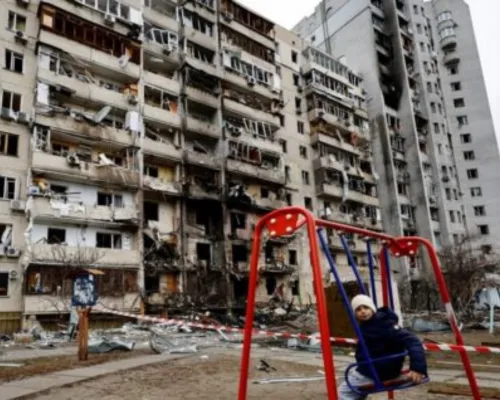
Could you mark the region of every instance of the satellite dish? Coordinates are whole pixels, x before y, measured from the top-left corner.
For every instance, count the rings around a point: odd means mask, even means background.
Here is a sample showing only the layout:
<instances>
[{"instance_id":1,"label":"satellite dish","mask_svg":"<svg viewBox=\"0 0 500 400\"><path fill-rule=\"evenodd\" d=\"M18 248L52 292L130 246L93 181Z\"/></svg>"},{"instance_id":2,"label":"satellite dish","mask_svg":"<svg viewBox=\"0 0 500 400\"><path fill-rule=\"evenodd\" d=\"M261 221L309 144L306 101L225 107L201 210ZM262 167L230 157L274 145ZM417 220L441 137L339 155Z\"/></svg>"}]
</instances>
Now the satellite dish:
<instances>
[{"instance_id":1,"label":"satellite dish","mask_svg":"<svg viewBox=\"0 0 500 400\"><path fill-rule=\"evenodd\" d=\"M93 118L93 121L97 124L101 123L104 118L109 114L112 109L112 107L110 106L106 106L97 112Z\"/></svg>"}]
</instances>

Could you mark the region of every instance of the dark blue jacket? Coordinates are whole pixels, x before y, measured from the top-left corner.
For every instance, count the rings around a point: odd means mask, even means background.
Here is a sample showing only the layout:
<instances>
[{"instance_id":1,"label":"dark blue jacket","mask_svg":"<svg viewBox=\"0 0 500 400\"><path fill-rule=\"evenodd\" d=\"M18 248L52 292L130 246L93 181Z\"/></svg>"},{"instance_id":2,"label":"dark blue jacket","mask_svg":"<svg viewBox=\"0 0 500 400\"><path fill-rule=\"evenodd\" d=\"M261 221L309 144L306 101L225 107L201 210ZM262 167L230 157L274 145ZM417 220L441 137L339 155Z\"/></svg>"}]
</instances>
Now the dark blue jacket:
<instances>
[{"instance_id":1,"label":"dark blue jacket","mask_svg":"<svg viewBox=\"0 0 500 400\"><path fill-rule=\"evenodd\" d=\"M410 363L410 370L427 375L427 366L425 356L425 351L421 342L416 336L399 326L398 325L398 316L387 307L382 307L377 312L370 320L360 323L360 328L371 358L373 359L401 353L408 352ZM379 378L382 381L394 379L400 375L404 361L404 356L373 363ZM369 364L361 364L356 368L360 374L373 379ZM356 359L358 364L368 361L365 357L359 343L356 352Z\"/></svg>"}]
</instances>

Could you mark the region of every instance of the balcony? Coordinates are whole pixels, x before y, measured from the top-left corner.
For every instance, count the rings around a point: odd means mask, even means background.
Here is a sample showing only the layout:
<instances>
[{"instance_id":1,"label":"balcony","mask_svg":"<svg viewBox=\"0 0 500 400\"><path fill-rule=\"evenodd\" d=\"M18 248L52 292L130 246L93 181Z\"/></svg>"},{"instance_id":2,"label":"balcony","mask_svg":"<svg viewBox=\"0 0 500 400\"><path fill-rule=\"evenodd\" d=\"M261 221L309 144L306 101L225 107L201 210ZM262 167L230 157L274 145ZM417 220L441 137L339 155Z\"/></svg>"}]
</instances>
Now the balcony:
<instances>
[{"instance_id":1,"label":"balcony","mask_svg":"<svg viewBox=\"0 0 500 400\"><path fill-rule=\"evenodd\" d=\"M144 70L144 80L146 85L157 87L173 94L179 94L180 89L180 85L177 79L173 79L151 72Z\"/></svg>"},{"instance_id":2,"label":"balcony","mask_svg":"<svg viewBox=\"0 0 500 400\"><path fill-rule=\"evenodd\" d=\"M261 180L279 184L284 185L286 182L286 177L284 168L274 169L265 169L260 167L260 166L236 160L228 159L227 162L227 170L237 174L259 179Z\"/></svg>"},{"instance_id":3,"label":"balcony","mask_svg":"<svg viewBox=\"0 0 500 400\"><path fill-rule=\"evenodd\" d=\"M347 200L348 200L356 202L367 205L379 207L379 201L377 197L370 196L353 190L348 190L347 197L346 195Z\"/></svg>"},{"instance_id":4,"label":"balcony","mask_svg":"<svg viewBox=\"0 0 500 400\"><path fill-rule=\"evenodd\" d=\"M220 138L222 133L221 128L210 121L204 121L187 115L186 122L186 129L189 131L198 133L212 137L216 138Z\"/></svg>"},{"instance_id":5,"label":"balcony","mask_svg":"<svg viewBox=\"0 0 500 400\"><path fill-rule=\"evenodd\" d=\"M247 75L239 74L238 72L228 69L224 70L223 78L224 80L238 87L243 89L248 90L250 87L248 83ZM271 82L268 87L262 84L257 83L251 87L251 90L266 98L277 99L279 98L279 91L277 87L274 91Z\"/></svg>"},{"instance_id":6,"label":"balcony","mask_svg":"<svg viewBox=\"0 0 500 400\"><path fill-rule=\"evenodd\" d=\"M316 186L316 194L319 196L324 196L338 198L343 198L344 194L344 190L342 186L338 185L330 184L323 183Z\"/></svg>"},{"instance_id":7,"label":"balcony","mask_svg":"<svg viewBox=\"0 0 500 400\"><path fill-rule=\"evenodd\" d=\"M351 109L355 107L355 100L338 92L328 88L318 83L314 83L312 82L306 86L304 90L306 95L307 96L316 93L328 96L334 99L338 102Z\"/></svg>"},{"instance_id":8,"label":"balcony","mask_svg":"<svg viewBox=\"0 0 500 400\"><path fill-rule=\"evenodd\" d=\"M220 102L220 98L215 96L214 95L203 90L201 90L188 86L186 88L186 95L191 99L197 102L213 108L219 108Z\"/></svg>"},{"instance_id":9,"label":"balcony","mask_svg":"<svg viewBox=\"0 0 500 400\"><path fill-rule=\"evenodd\" d=\"M61 264L62 254L65 260L77 260L85 256L86 251L93 255L95 253L97 260L92 267L131 267L138 268L141 258L138 250L91 248L72 246L68 246L54 245L42 243L37 243L32 245L32 250L29 262L32 264Z\"/></svg>"},{"instance_id":10,"label":"balcony","mask_svg":"<svg viewBox=\"0 0 500 400\"><path fill-rule=\"evenodd\" d=\"M256 135L250 134L252 133L245 132L246 134L240 138L240 142L241 141L248 145L252 147L256 147L266 152L274 153L279 156L282 152L282 148L277 139L273 141L260 138Z\"/></svg>"},{"instance_id":11,"label":"balcony","mask_svg":"<svg viewBox=\"0 0 500 400\"><path fill-rule=\"evenodd\" d=\"M90 220L96 225L130 224L137 225L138 213L135 206L118 207L118 208L104 206L90 205L53 200L45 197L35 197L28 200L27 209L35 221L48 221L56 219L59 222L83 223L88 224Z\"/></svg>"},{"instance_id":12,"label":"balcony","mask_svg":"<svg viewBox=\"0 0 500 400\"><path fill-rule=\"evenodd\" d=\"M169 195L177 196L182 194L182 188L180 183L175 181L168 181L158 178L147 176L143 176L143 183L145 190L150 190L162 192Z\"/></svg>"},{"instance_id":13,"label":"balcony","mask_svg":"<svg viewBox=\"0 0 500 400\"><path fill-rule=\"evenodd\" d=\"M220 200L222 192L220 187L214 184L202 185L190 182L187 187L187 193L189 197L196 199L203 199Z\"/></svg>"},{"instance_id":14,"label":"balcony","mask_svg":"<svg viewBox=\"0 0 500 400\"><path fill-rule=\"evenodd\" d=\"M444 54L443 59L444 64L447 65L452 65L456 64L460 62L460 57L458 52L456 51L452 51Z\"/></svg>"},{"instance_id":15,"label":"balcony","mask_svg":"<svg viewBox=\"0 0 500 400\"><path fill-rule=\"evenodd\" d=\"M70 298L64 299L60 295L40 294L26 294L24 297L24 312L27 314L60 314L62 309L69 313L68 304L70 304ZM99 302L103 304L106 307L113 309L130 311L131 310L138 309L139 306L137 300L138 293L129 293L118 297L99 297Z\"/></svg>"},{"instance_id":16,"label":"balcony","mask_svg":"<svg viewBox=\"0 0 500 400\"><path fill-rule=\"evenodd\" d=\"M184 153L185 161L190 164L200 166L217 170L221 170L221 162L222 160L220 156L213 154L208 154L192 151L194 150L185 150Z\"/></svg>"},{"instance_id":17,"label":"balcony","mask_svg":"<svg viewBox=\"0 0 500 400\"><path fill-rule=\"evenodd\" d=\"M59 74L46 69L39 68L37 77L44 82L48 83L51 87L62 87L66 89L66 91L71 93L71 97L81 101L85 103L89 102L93 105L98 106L104 104L113 106L115 108L126 110L136 108L129 103L127 94L118 92L101 87L91 83L83 82L77 79Z\"/></svg>"},{"instance_id":18,"label":"balcony","mask_svg":"<svg viewBox=\"0 0 500 400\"><path fill-rule=\"evenodd\" d=\"M55 117L48 117L41 114L36 114L35 123L45 126L50 127L53 137L59 134L68 134L73 137L80 138L84 141L103 142L117 148L123 148L137 146L136 138L126 130L111 128L113 127L91 125L85 122L79 122L72 117L59 114Z\"/></svg>"},{"instance_id":19,"label":"balcony","mask_svg":"<svg viewBox=\"0 0 500 400\"><path fill-rule=\"evenodd\" d=\"M443 37L441 37L440 42L441 46L443 50L448 49L455 48L457 45L457 37L455 33L451 34L449 34Z\"/></svg>"},{"instance_id":20,"label":"balcony","mask_svg":"<svg viewBox=\"0 0 500 400\"><path fill-rule=\"evenodd\" d=\"M188 26L184 26L184 38L197 44L207 49L214 51L217 49L217 42L214 37L209 36L193 28Z\"/></svg>"},{"instance_id":21,"label":"balcony","mask_svg":"<svg viewBox=\"0 0 500 400\"><path fill-rule=\"evenodd\" d=\"M282 208L287 206L287 205L286 201L282 200L266 198L255 198L254 201L255 206L260 207L258 208L268 209L270 210Z\"/></svg>"},{"instance_id":22,"label":"balcony","mask_svg":"<svg viewBox=\"0 0 500 400\"><path fill-rule=\"evenodd\" d=\"M149 119L160 123L161 124L168 125L174 127L180 128L181 124L181 119L180 115L163 109L162 108L153 106L149 104L144 104L144 108L143 110L145 119Z\"/></svg>"},{"instance_id":23,"label":"balcony","mask_svg":"<svg viewBox=\"0 0 500 400\"><path fill-rule=\"evenodd\" d=\"M198 2L198 5L195 0L194 2L188 2L183 4L182 7L192 12L197 14L201 17L211 22L216 23L217 21L215 10L211 9L210 9L206 6L201 6ZM176 2L176 0L173 1Z\"/></svg>"},{"instance_id":24,"label":"balcony","mask_svg":"<svg viewBox=\"0 0 500 400\"><path fill-rule=\"evenodd\" d=\"M151 155L155 156L159 158L167 159L176 161L180 161L182 157L182 153L179 147L168 141L155 140L145 137L143 143L143 150L145 154Z\"/></svg>"},{"instance_id":25,"label":"balcony","mask_svg":"<svg viewBox=\"0 0 500 400\"><path fill-rule=\"evenodd\" d=\"M219 70L215 64L210 63L202 61L188 54L186 54L186 60L187 62L192 68L200 70L206 73L211 76L218 77L220 76Z\"/></svg>"},{"instance_id":26,"label":"balcony","mask_svg":"<svg viewBox=\"0 0 500 400\"><path fill-rule=\"evenodd\" d=\"M310 121L323 121L327 124L333 127L342 133L346 134L352 138L353 133L356 137L356 140L362 139L366 141L370 141L369 131L362 128L356 126L352 123L350 119L346 120L342 120L338 117L325 111L324 109L317 108L313 108L308 112L308 116Z\"/></svg>"},{"instance_id":27,"label":"balcony","mask_svg":"<svg viewBox=\"0 0 500 400\"><path fill-rule=\"evenodd\" d=\"M70 166L65 157L50 154L38 151L34 151L32 157L32 169L37 172L49 175L62 180L79 181L88 183L90 181L134 188L139 188L139 173L137 172L114 166L107 166L89 162L81 162L79 166Z\"/></svg>"},{"instance_id":28,"label":"balcony","mask_svg":"<svg viewBox=\"0 0 500 400\"><path fill-rule=\"evenodd\" d=\"M354 146L347 142L342 140L342 141L337 138L321 133L314 133L311 138L313 146L318 143L322 143L333 147L341 149L353 154L360 156L361 154L358 148L354 147Z\"/></svg>"},{"instance_id":29,"label":"balcony","mask_svg":"<svg viewBox=\"0 0 500 400\"><path fill-rule=\"evenodd\" d=\"M143 15L144 19L150 22L158 27L169 30L176 33L179 29L179 23L177 22L175 14L173 15L166 15L165 13L154 10L149 7L143 7ZM177 1L169 0L171 2L175 2Z\"/></svg>"},{"instance_id":30,"label":"balcony","mask_svg":"<svg viewBox=\"0 0 500 400\"><path fill-rule=\"evenodd\" d=\"M234 100L228 98L224 98L224 106L228 111L239 115L245 118L249 118L255 120L262 121L274 126L279 127L279 119L271 113L265 112L245 105Z\"/></svg>"},{"instance_id":31,"label":"balcony","mask_svg":"<svg viewBox=\"0 0 500 400\"><path fill-rule=\"evenodd\" d=\"M180 54L178 50L170 51L171 50L165 51L163 45L152 41L146 41L143 43L144 57L145 64L158 63L158 59L159 60L172 67L180 66L181 61Z\"/></svg>"},{"instance_id":32,"label":"balcony","mask_svg":"<svg viewBox=\"0 0 500 400\"><path fill-rule=\"evenodd\" d=\"M101 68L112 71L116 74L117 77L126 77L138 80L140 76L140 69L139 65L130 62L123 68L120 67L118 58L106 53L67 39L63 37L47 31L41 30L39 34L39 43L43 43L73 55L78 59Z\"/></svg>"},{"instance_id":33,"label":"balcony","mask_svg":"<svg viewBox=\"0 0 500 400\"><path fill-rule=\"evenodd\" d=\"M229 21L223 17L219 20L231 29L249 38L253 38L257 41L262 45L270 49L275 50L275 44L273 39L251 29L241 23L235 19Z\"/></svg>"}]
</instances>

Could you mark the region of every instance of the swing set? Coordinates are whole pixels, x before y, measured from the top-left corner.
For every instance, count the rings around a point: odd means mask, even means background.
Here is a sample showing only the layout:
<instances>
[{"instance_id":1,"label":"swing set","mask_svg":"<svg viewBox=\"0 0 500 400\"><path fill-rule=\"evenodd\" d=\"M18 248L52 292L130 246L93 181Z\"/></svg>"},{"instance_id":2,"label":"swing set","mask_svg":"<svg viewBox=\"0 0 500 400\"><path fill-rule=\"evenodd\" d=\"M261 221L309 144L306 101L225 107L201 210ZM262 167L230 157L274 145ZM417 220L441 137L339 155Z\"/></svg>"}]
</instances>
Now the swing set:
<instances>
[{"instance_id":1,"label":"swing set","mask_svg":"<svg viewBox=\"0 0 500 400\"><path fill-rule=\"evenodd\" d=\"M378 307L375 286L375 276L371 243L377 241L382 243L380 254L380 275L382 287L383 305L394 309L394 301L390 263L390 257L415 257L420 247L424 247L429 257L440 293L457 345L464 346L464 341L453 310L449 294L435 249L429 241L420 237L395 237L385 234L335 222L315 219L311 213L302 207L292 206L273 211L260 219L256 225L253 238L249 277L248 301L246 311L238 400L246 400L247 396L249 367L258 274L258 266L262 235L265 229L271 238L293 235L301 226L306 226L310 247L310 260L313 272L313 280L317 309L326 385L329 400L338 400L334 363L325 297L323 289L319 252L320 245L326 257L342 298L347 308L350 321L354 328L358 339L358 344L375 379L373 385L353 386L349 380L349 372L359 364L354 363L345 370L346 382L351 390L361 395L367 395L387 391L389 400L394 398L394 391L406 389L429 381L428 376L417 385L404 377L388 381L381 381L378 377L375 366L378 362L394 358L406 357L406 353L375 359L370 357L333 258L323 234L323 227L335 230L339 235L350 266L362 293L366 295L366 290L344 234L351 233L364 237L366 241L372 298ZM467 376L474 400L481 400L479 388L467 353L464 348L460 353L462 364Z\"/></svg>"}]
</instances>

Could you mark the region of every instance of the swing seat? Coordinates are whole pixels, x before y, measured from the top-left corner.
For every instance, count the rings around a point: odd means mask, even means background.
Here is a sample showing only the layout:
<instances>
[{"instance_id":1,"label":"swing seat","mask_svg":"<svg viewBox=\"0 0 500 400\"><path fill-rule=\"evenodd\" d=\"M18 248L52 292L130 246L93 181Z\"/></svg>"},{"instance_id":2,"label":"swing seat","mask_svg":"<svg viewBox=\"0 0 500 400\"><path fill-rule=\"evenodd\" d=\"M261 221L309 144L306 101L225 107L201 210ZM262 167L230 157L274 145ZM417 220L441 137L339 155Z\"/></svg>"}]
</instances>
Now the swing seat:
<instances>
[{"instance_id":1,"label":"swing seat","mask_svg":"<svg viewBox=\"0 0 500 400\"><path fill-rule=\"evenodd\" d=\"M357 386L352 384L349 379L349 374L352 369L361 365L374 364L380 361L384 361L395 358L406 357L409 353L405 352L389 356L372 359L369 361L362 362L349 365L345 372L345 380L350 390L360 395L365 396L377 393L408 389L429 382L429 378L425 376L421 383L414 383L408 376L409 370L402 371L401 375L397 378L384 381L379 381L378 379L373 383Z\"/></svg>"}]
</instances>

